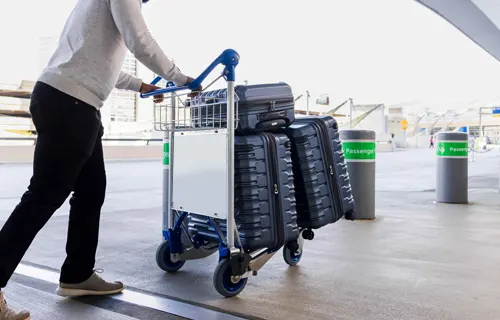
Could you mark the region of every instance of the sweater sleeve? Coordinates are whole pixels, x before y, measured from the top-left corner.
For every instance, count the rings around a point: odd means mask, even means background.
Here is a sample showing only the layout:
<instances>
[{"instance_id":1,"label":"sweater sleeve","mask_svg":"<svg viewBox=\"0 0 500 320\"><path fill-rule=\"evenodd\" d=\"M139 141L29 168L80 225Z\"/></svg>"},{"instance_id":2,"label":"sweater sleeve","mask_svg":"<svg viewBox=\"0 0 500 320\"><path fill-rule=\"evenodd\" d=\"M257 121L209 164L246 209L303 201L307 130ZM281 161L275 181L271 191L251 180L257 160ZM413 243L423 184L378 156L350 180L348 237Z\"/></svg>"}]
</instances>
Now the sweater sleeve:
<instances>
[{"instance_id":1,"label":"sweater sleeve","mask_svg":"<svg viewBox=\"0 0 500 320\"><path fill-rule=\"evenodd\" d=\"M118 29L124 38L125 44L131 53L150 70L159 75L168 81L173 81L176 85L181 86L186 84L187 78L165 54L152 36L146 24L141 11L141 0L109 0L111 13Z\"/></svg>"},{"instance_id":2,"label":"sweater sleeve","mask_svg":"<svg viewBox=\"0 0 500 320\"><path fill-rule=\"evenodd\" d=\"M115 88L119 89L128 90L132 91L139 92L142 84L142 80L129 74L128 74L121 71L120 72L118 79L116 83Z\"/></svg>"}]
</instances>

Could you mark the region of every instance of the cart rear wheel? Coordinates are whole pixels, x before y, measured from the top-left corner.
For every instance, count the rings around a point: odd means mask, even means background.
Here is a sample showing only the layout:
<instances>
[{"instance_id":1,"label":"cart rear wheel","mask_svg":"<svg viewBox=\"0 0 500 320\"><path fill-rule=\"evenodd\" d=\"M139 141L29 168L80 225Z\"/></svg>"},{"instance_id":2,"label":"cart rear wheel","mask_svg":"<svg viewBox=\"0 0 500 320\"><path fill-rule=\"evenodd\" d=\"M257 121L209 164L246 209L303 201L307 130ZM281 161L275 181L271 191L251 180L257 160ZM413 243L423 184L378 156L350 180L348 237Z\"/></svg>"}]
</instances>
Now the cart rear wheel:
<instances>
[{"instance_id":1,"label":"cart rear wheel","mask_svg":"<svg viewBox=\"0 0 500 320\"><path fill-rule=\"evenodd\" d=\"M171 273L176 272L182 268L186 261L182 261L172 262L170 256L170 250L169 243L168 241L164 241L157 249L156 254L156 262L159 267L164 271Z\"/></svg>"},{"instance_id":2,"label":"cart rear wheel","mask_svg":"<svg viewBox=\"0 0 500 320\"><path fill-rule=\"evenodd\" d=\"M242 292L245 287L247 283L248 278L237 278L233 277L232 270L229 259L225 259L220 261L216 268L214 272L213 281L214 286L218 293L225 297L233 297L237 295Z\"/></svg>"},{"instance_id":3,"label":"cart rear wheel","mask_svg":"<svg viewBox=\"0 0 500 320\"><path fill-rule=\"evenodd\" d=\"M285 245L283 248L283 256L284 260L288 265L293 266L297 265L300 261L302 256L302 252L298 253L297 252L296 250L292 250L289 246L290 245Z\"/></svg>"}]
</instances>

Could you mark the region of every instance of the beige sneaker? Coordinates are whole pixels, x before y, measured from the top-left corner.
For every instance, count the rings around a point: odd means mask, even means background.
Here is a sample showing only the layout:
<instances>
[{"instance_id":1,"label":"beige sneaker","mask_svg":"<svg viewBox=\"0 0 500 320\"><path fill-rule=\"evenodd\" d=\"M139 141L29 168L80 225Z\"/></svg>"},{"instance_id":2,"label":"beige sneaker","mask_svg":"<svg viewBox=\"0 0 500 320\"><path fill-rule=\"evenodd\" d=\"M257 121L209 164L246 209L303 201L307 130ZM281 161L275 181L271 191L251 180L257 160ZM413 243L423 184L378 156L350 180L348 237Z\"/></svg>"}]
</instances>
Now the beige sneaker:
<instances>
[{"instance_id":1,"label":"beige sneaker","mask_svg":"<svg viewBox=\"0 0 500 320\"><path fill-rule=\"evenodd\" d=\"M17 312L12 309L9 308L6 301L4 297L4 293L0 290L0 320L30 320L30 313L26 311L23 311Z\"/></svg>"},{"instance_id":2,"label":"beige sneaker","mask_svg":"<svg viewBox=\"0 0 500 320\"><path fill-rule=\"evenodd\" d=\"M87 280L81 283L77 284L69 284L61 283L56 291L57 295L68 297L73 297L93 295L109 295L118 293L124 290L124 285L120 282L108 282L104 280L100 277L94 272L91 277Z\"/></svg>"}]
</instances>

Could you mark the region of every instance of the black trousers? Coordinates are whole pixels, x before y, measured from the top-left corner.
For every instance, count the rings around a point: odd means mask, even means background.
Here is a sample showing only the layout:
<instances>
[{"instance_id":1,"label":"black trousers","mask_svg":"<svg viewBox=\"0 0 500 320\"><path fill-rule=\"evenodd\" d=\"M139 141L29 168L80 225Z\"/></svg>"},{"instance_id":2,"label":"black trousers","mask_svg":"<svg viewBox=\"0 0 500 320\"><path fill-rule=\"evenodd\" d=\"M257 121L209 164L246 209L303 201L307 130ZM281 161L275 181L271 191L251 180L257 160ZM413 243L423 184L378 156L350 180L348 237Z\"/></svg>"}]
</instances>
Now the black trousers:
<instances>
[{"instance_id":1,"label":"black trousers","mask_svg":"<svg viewBox=\"0 0 500 320\"><path fill-rule=\"evenodd\" d=\"M72 192L66 248L67 256L62 267L60 281L73 284L82 282L89 278L93 272L98 239L100 215L105 196L106 178L101 137L103 133L100 112L94 107L61 92L41 82L37 82L32 93L30 110L38 135L34 155L33 173L29 186L0 232L0 288L4 288L37 234L53 214L65 201Z\"/></svg>"}]
</instances>

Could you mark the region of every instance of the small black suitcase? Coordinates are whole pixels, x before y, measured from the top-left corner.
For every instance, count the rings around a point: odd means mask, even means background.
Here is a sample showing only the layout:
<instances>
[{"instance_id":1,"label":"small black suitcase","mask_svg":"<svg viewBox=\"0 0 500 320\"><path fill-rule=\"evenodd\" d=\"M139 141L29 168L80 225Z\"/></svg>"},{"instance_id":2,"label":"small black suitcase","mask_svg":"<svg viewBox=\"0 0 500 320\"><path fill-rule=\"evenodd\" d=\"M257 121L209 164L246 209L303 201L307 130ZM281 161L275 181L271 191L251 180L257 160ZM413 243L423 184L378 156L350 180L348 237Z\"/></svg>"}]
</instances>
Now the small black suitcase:
<instances>
[{"instance_id":1,"label":"small black suitcase","mask_svg":"<svg viewBox=\"0 0 500 320\"><path fill-rule=\"evenodd\" d=\"M293 166L299 227L316 229L335 222L344 216L347 220L355 219L354 206L354 200L352 194L351 187L338 130L338 124L332 116L312 116L303 118L297 118L291 126L285 129L287 136L291 139Z\"/></svg>"},{"instance_id":2,"label":"small black suitcase","mask_svg":"<svg viewBox=\"0 0 500 320\"><path fill-rule=\"evenodd\" d=\"M273 83L273 84L239 85L235 87L235 92L238 97L238 115L234 115L238 120L238 125L235 132L245 134L265 131L269 132L277 130L281 127L286 127L292 123L295 119L294 104L294 98L291 87L285 83ZM222 89L202 93L199 98L190 103L192 107L191 112L193 123L197 126L203 127L207 126L226 127L226 120L227 104L217 102L225 100L227 93L227 89Z\"/></svg>"},{"instance_id":3,"label":"small black suitcase","mask_svg":"<svg viewBox=\"0 0 500 320\"><path fill-rule=\"evenodd\" d=\"M295 202L290 142L285 134L259 133L254 135L240 136L235 136L235 219L243 248L247 251L257 250L263 248L277 249L291 241L297 240L299 235ZM190 213L188 226L190 234L201 234L203 238L217 242L218 238L215 230L205 217ZM225 237L226 235L226 220L217 220Z\"/></svg>"}]
</instances>

